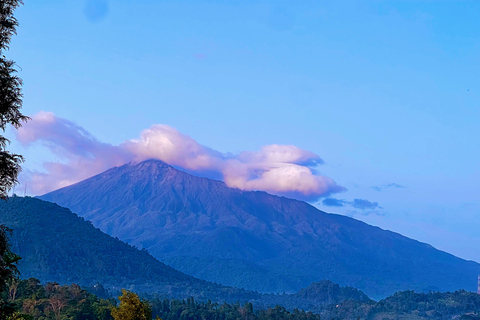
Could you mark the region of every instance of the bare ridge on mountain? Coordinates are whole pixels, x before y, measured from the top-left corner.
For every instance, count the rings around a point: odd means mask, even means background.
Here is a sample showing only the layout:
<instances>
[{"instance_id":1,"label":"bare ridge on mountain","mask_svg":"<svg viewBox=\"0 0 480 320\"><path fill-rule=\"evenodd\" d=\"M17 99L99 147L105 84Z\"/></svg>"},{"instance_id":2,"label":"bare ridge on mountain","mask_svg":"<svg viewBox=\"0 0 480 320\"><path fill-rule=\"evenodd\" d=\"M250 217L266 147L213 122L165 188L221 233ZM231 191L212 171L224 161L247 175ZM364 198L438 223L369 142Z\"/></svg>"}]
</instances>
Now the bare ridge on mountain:
<instances>
[{"instance_id":1,"label":"bare ridge on mountain","mask_svg":"<svg viewBox=\"0 0 480 320\"><path fill-rule=\"evenodd\" d=\"M480 265L471 261L467 261L396 233L384 230L345 216L325 213L304 202L272 195L259 191L245 191L227 187L223 182L190 175L155 159L117 167L75 184L39 197L66 207L88 220L103 231L140 248L145 248L156 258L183 272L205 280L262 292L294 292L312 283L323 279L358 288L373 298L383 297L399 290L476 290L476 277L480 272Z\"/></svg>"}]
</instances>

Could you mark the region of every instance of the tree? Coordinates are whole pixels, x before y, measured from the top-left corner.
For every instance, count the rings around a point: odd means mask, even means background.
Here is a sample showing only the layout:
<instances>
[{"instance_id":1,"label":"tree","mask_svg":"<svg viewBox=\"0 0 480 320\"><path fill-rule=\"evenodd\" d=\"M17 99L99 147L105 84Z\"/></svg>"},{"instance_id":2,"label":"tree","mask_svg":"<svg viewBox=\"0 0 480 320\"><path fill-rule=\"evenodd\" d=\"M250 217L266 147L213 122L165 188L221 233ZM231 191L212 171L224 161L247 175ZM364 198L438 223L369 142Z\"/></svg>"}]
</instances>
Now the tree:
<instances>
[{"instance_id":1,"label":"tree","mask_svg":"<svg viewBox=\"0 0 480 320\"><path fill-rule=\"evenodd\" d=\"M16 34L17 21L13 14L15 9L22 4L22 0L2 0L0 3L0 128L4 133L8 124L12 125L16 128L20 127L23 121L29 119L20 112L22 105L22 92L21 94L22 80L15 74L17 73L15 62L6 58L4 52L8 50L12 35ZM6 293L7 284L17 277L18 271L15 264L20 258L11 252L8 240L8 234L10 230L4 226L0 226L0 293L2 296L0 300L0 319L6 319L13 315L14 311L13 304L8 301ZM24 161L23 156L9 152L6 148L10 142L4 135L0 135L0 199L6 200L8 196L8 192L18 183L18 175L21 169L20 164Z\"/></svg>"},{"instance_id":2,"label":"tree","mask_svg":"<svg viewBox=\"0 0 480 320\"><path fill-rule=\"evenodd\" d=\"M17 21L13 14L15 9L22 4L22 0L2 0L0 3L0 128L4 133L8 123L17 128L21 126L22 121L29 119L20 112L22 105L22 94L21 92L22 80L16 75L15 62L6 58L4 54L4 50L8 50L12 35L16 34ZM7 199L9 190L18 182L17 178L20 171L20 165L23 161L23 156L9 152L6 148L9 143L8 139L0 134L0 199ZM8 234L10 230L4 226L0 226L0 292L4 292L9 281L13 280L18 273L15 264L20 258L12 253L8 241Z\"/></svg>"},{"instance_id":3,"label":"tree","mask_svg":"<svg viewBox=\"0 0 480 320\"><path fill-rule=\"evenodd\" d=\"M12 231L4 226L0 225L0 293L2 296L0 300L0 319L5 319L15 311L14 304L7 299L7 287L9 283L16 279L18 275L18 270L15 264L21 258L10 251L10 245L8 239L8 234Z\"/></svg>"},{"instance_id":4,"label":"tree","mask_svg":"<svg viewBox=\"0 0 480 320\"><path fill-rule=\"evenodd\" d=\"M64 307L65 307L66 303L65 299L63 299L63 297L59 295L55 295L49 299L49 308L53 311L56 320L60 320L61 318L61 312Z\"/></svg>"},{"instance_id":5,"label":"tree","mask_svg":"<svg viewBox=\"0 0 480 320\"><path fill-rule=\"evenodd\" d=\"M112 309L112 315L115 320L152 320L152 310L150 305L147 301L140 299L138 295L122 288L122 296L119 296L120 304L119 306Z\"/></svg>"},{"instance_id":6,"label":"tree","mask_svg":"<svg viewBox=\"0 0 480 320\"><path fill-rule=\"evenodd\" d=\"M12 125L16 128L20 127L23 121L30 119L21 113L22 101L22 94L21 90L22 84L22 80L18 77L15 62L6 58L4 54L9 48L11 37L16 33L16 29L18 22L13 15L14 10L19 6L24 3L20 0L2 0L0 3L0 128L4 133L8 124ZM0 199L7 199L8 193L18 182L18 175L21 169L20 165L25 159L20 155L12 153L6 149L10 142L4 135L0 135Z\"/></svg>"}]
</instances>

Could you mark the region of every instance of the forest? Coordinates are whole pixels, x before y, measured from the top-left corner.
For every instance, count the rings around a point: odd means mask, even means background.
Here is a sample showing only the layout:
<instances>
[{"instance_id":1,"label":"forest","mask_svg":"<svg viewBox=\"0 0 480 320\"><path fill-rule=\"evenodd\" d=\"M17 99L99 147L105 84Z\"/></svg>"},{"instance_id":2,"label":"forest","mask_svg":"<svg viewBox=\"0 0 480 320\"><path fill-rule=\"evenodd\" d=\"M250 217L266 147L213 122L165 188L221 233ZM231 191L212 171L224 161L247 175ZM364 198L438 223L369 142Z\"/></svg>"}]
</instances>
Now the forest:
<instances>
[{"instance_id":1,"label":"forest","mask_svg":"<svg viewBox=\"0 0 480 320\"><path fill-rule=\"evenodd\" d=\"M371 300L367 301L347 300L339 304L330 304L314 312L285 307L279 305L268 308L255 307L250 301L241 301L234 303L219 303L208 300L198 301L193 298L181 299L163 299L152 297L141 297L135 293L123 289L118 298L104 298L106 293L101 285L90 288L88 291L75 284L63 285L56 283L41 284L38 279L31 278L26 280L12 280L1 294L2 300L15 311L5 319L12 320L18 319L33 320L126 320L130 319L197 320L215 319L220 320L264 320L268 319L279 320L368 319L480 319L480 295L468 291L417 293L410 291L403 291L376 302Z\"/></svg>"}]
</instances>

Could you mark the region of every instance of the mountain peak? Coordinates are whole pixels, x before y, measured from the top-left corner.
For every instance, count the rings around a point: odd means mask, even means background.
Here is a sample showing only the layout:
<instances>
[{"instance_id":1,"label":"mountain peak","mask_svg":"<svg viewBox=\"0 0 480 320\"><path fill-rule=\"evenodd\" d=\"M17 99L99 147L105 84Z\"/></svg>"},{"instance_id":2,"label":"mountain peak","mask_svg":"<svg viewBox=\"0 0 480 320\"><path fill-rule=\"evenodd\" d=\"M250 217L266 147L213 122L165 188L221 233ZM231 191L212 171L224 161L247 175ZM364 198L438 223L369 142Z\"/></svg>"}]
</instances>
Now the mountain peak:
<instances>
[{"instance_id":1,"label":"mountain peak","mask_svg":"<svg viewBox=\"0 0 480 320\"><path fill-rule=\"evenodd\" d=\"M139 167L157 167L165 168L169 168L173 167L169 165L161 160L155 159L149 159L138 162L131 162L127 164L128 166Z\"/></svg>"},{"instance_id":2,"label":"mountain peak","mask_svg":"<svg viewBox=\"0 0 480 320\"><path fill-rule=\"evenodd\" d=\"M99 175L103 176L109 173L112 174L126 173L128 172L138 174L136 175L146 174L150 176L153 175L170 170L182 172L164 162L160 160L154 159L148 159L138 162L133 161L125 164L121 166L112 168ZM96 177L95 175L89 179Z\"/></svg>"}]
</instances>

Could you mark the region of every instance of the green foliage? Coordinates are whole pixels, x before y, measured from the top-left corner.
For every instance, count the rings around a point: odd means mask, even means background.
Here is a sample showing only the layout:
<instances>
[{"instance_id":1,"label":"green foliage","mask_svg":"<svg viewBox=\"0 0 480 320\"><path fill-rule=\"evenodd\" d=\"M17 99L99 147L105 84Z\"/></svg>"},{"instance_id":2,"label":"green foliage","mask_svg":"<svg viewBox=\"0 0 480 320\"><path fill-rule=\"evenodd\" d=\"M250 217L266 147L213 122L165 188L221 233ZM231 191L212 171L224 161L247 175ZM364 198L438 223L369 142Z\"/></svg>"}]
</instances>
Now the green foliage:
<instances>
[{"instance_id":1,"label":"green foliage","mask_svg":"<svg viewBox=\"0 0 480 320\"><path fill-rule=\"evenodd\" d=\"M15 313L7 317L6 320L34 320L34 318L30 315L25 314L16 312Z\"/></svg>"},{"instance_id":2,"label":"green foliage","mask_svg":"<svg viewBox=\"0 0 480 320\"><path fill-rule=\"evenodd\" d=\"M166 320L204 320L208 319L219 320L334 320L370 320L397 319L401 320L414 319L418 320L427 319L445 320L450 319L480 320L480 295L468 291L417 293L410 291L400 292L377 302L371 300L363 301L348 300L337 304L311 306L317 310L304 311L299 308L277 305L269 308L257 306L255 301L230 303L207 300L198 301L192 297L185 299L156 299L145 300L129 290L122 290L122 294L119 298L120 304L117 308L115 299L102 299L84 290L75 284L62 286L57 283L48 283L42 286L37 279L33 278L10 283L7 298L10 304L16 307L16 312L9 316L0 319L15 320L140 320L156 318Z\"/></svg>"},{"instance_id":3,"label":"green foliage","mask_svg":"<svg viewBox=\"0 0 480 320\"><path fill-rule=\"evenodd\" d=\"M8 240L8 234L12 231L4 226L0 224L0 319L4 319L14 314L14 307L6 298L8 285L15 282L18 275L18 271L16 265L20 257L16 255L12 252L10 248L10 244Z\"/></svg>"},{"instance_id":4,"label":"green foliage","mask_svg":"<svg viewBox=\"0 0 480 320\"><path fill-rule=\"evenodd\" d=\"M7 287L8 283L15 280L19 273L16 264L20 259L20 257L13 253L11 250L10 244L8 240L8 236L11 231L10 229L0 224L0 292L4 292Z\"/></svg>"},{"instance_id":5,"label":"green foliage","mask_svg":"<svg viewBox=\"0 0 480 320\"><path fill-rule=\"evenodd\" d=\"M223 303L224 304L212 303L211 301L203 302L197 302L192 298L184 300L156 300L152 302L153 312L154 315L164 320L201 320L206 319L229 320L265 320L269 319L276 320L320 320L320 315L294 309L290 311L281 306L276 306L272 308L255 310L252 303L247 302L242 305L238 303L233 304Z\"/></svg>"},{"instance_id":6,"label":"green foliage","mask_svg":"<svg viewBox=\"0 0 480 320\"><path fill-rule=\"evenodd\" d=\"M76 284L62 286L57 283L48 283L42 286L37 279L31 278L27 280L23 280L10 284L8 292L8 300L16 309L16 313L11 316L7 320L19 320L17 319L33 320L112 320L111 311L115 304L115 300L107 300L101 299L90 293L82 289Z\"/></svg>"},{"instance_id":7,"label":"green foliage","mask_svg":"<svg viewBox=\"0 0 480 320\"><path fill-rule=\"evenodd\" d=\"M480 295L462 290L454 292L444 292L416 293L413 291L406 291L398 292L391 296L377 302L361 303L357 301L347 301L338 305L332 305L322 311L322 315L327 318L342 319L396 319L400 318L405 319L449 319L461 317L467 319L476 319L480 318Z\"/></svg>"},{"instance_id":8,"label":"green foliage","mask_svg":"<svg viewBox=\"0 0 480 320\"><path fill-rule=\"evenodd\" d=\"M6 58L3 52L8 49L12 35L16 34L17 20L13 15L14 11L22 2L18 0L5 0L0 2L0 129L4 132L8 123L17 128L21 126L22 121L29 119L20 112L22 105L22 92L21 94L22 81L16 74L15 62ZM0 134L0 199L7 199L9 190L18 182L17 178L21 169L20 165L23 161L23 156L9 152L6 148L10 141Z\"/></svg>"},{"instance_id":9,"label":"green foliage","mask_svg":"<svg viewBox=\"0 0 480 320\"><path fill-rule=\"evenodd\" d=\"M138 295L122 288L122 295L118 298L120 301L120 306L113 308L111 314L115 320L150 320L152 317L152 312L151 307L147 301L140 299Z\"/></svg>"}]
</instances>

